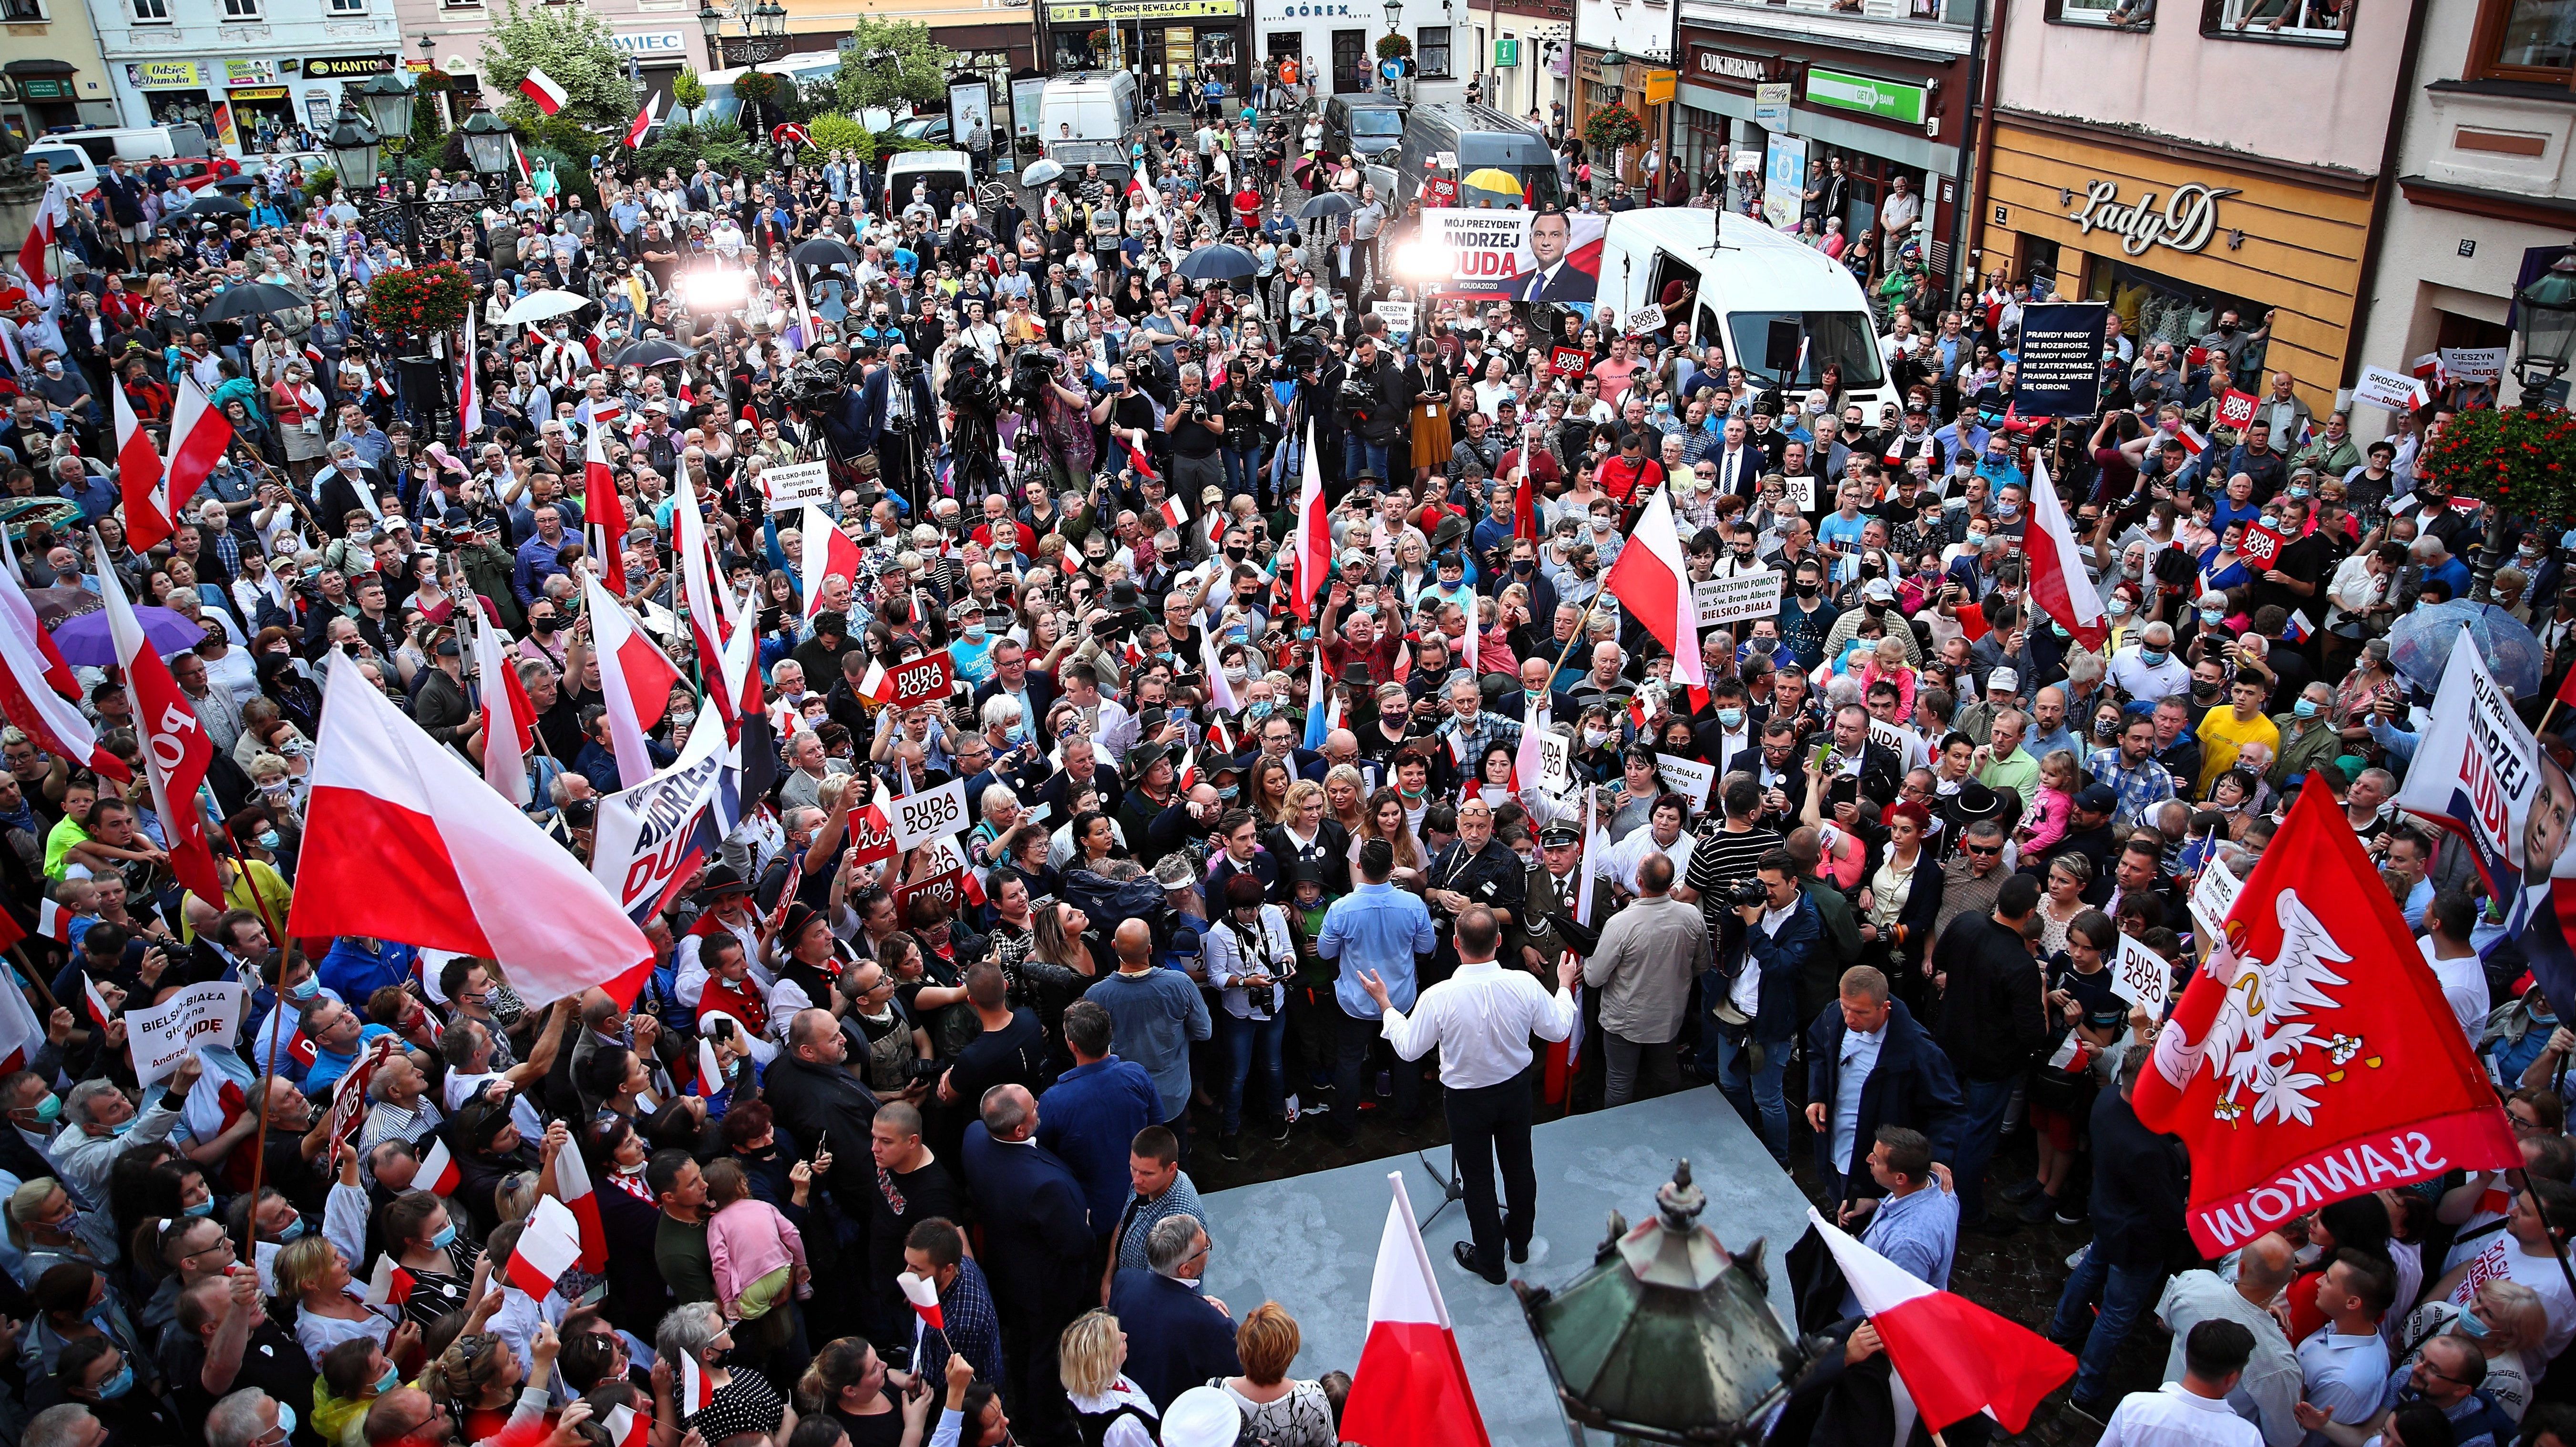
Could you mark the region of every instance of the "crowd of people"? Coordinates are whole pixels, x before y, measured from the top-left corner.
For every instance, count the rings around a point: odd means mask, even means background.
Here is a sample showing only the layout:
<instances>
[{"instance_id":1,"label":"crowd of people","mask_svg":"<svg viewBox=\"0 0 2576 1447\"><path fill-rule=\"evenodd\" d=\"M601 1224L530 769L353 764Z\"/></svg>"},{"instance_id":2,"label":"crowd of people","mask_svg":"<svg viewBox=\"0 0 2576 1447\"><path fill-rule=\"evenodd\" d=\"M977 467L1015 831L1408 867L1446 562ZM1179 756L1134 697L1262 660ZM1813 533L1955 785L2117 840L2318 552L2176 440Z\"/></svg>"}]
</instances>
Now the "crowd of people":
<instances>
[{"instance_id":1,"label":"crowd of people","mask_svg":"<svg viewBox=\"0 0 2576 1447\"><path fill-rule=\"evenodd\" d=\"M2110 337L2102 417L2029 420L2013 409L2016 287L1888 310L1884 409L1834 371L1770 386L1685 326L1632 337L1613 315L1431 295L1411 336L1389 334L1371 251L1406 220L1372 194L1366 233L1302 228L1300 179L1361 191L1333 160L1210 117L1195 134L1139 133L1140 186L1084 174L1032 195L885 197L870 166L835 154L762 178L630 174L510 188L440 243L476 284L472 407L366 310L367 281L398 262L346 198L261 185L252 217L200 231L95 212L59 255L64 279L13 297L1 499L30 594L97 592L100 548L126 592L203 630L171 671L211 740L220 899L179 887L152 794L0 738L0 865L46 1037L0 1084L8 1400L28 1444L606 1443L640 1419L655 1444L1330 1443L1347 1375L1305 1377L1289 1312L1203 1294L1213 1239L1188 1165L1277 1141L1422 1141L1432 1102L1501 1152L1460 1151L1471 1226L1458 1281L1500 1281L1531 1235L1528 1121L1711 1084L1775 1159L1892 1260L1944 1286L1962 1233L2091 1223L2052 1332L2082 1352L2074 1405L2112 1416L2111 1357L2152 1312L2175 1337L2169 1389L2119 1407L2120 1440L2576 1444L2545 1380L2576 1325L2557 1247L2576 1217L2559 1077L2575 1043L2488 924L2462 847L2389 807L2428 696L2390 662L2392 621L2472 590L2468 558L2501 548L2490 596L2570 663L2565 539L2415 482L2446 405L2366 445L2279 375L2243 429L2192 410L2260 341L2230 316L2184 354ZM655 965L637 998L521 999L503 962L288 933L326 678L348 669L470 762L484 755L472 630L497 628L536 717L527 814L585 861L621 773L583 581L617 556L626 620L695 676L674 508L699 506L719 578L748 598L779 782L646 925ZM2244 874L2301 790L2326 790L2371 852L2522 1134L2528 1176L2355 1197L2206 1264L2181 1228L2186 1160L2127 1108L2148 1033L2106 971L2125 939L2187 967L2190 881L2214 859ZM1704 695L1605 584L1639 512L1660 494L1679 519L1692 580L1776 574L1777 611L1703 630ZM164 544L128 547L110 388L155 432L184 378L233 421L233 441ZM248 988L241 1032L141 1088L119 1012L219 979ZM507 1262L573 1152L596 1189L607 1263L533 1296ZM2033 486L2055 486L2109 618L2098 648L2040 607L2025 558ZM865 845L892 799L962 783L964 860ZM768 472L824 461L847 567L768 499ZM142 777L126 681L82 668L82 709ZM1241 286L1184 279L1180 258L1229 232L1256 240L1264 270ZM312 317L200 319L223 290L258 279L304 290ZM873 680L936 653L958 692L896 708ZM711 704L686 680L647 713L661 763ZM534 327L500 323L512 301L555 288L593 305ZM787 246L830 236L857 264L790 278ZM1512 993L1529 1027L1474 1033L1477 991ZM1522 769L1527 731L1556 736L1563 781ZM2508 1269L2460 1292L2467 1261L2501 1231ZM365 1061L364 1109L335 1117L334 1085ZM2001 1142L2027 1129L2033 1174L1993 1170ZM1310 521L1329 535L1320 576L1291 562ZM2256 525L2288 541L2265 566L2239 550ZM1853 1319L1836 1365L1877 1351Z\"/></svg>"}]
</instances>

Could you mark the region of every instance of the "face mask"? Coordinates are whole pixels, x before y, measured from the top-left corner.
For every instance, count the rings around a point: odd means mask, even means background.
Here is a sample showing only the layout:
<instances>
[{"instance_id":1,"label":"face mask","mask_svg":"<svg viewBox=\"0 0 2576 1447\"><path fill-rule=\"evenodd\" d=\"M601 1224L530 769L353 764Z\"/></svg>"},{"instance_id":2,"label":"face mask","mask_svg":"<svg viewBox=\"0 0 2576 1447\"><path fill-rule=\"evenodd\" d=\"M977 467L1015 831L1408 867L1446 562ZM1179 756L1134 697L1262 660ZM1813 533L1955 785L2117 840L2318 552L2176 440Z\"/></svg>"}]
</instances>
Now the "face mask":
<instances>
[{"instance_id":1,"label":"face mask","mask_svg":"<svg viewBox=\"0 0 2576 1447\"><path fill-rule=\"evenodd\" d=\"M1230 547L1224 550L1229 562L1242 563L1248 555L1248 549L1240 547Z\"/></svg>"},{"instance_id":2,"label":"face mask","mask_svg":"<svg viewBox=\"0 0 2576 1447\"><path fill-rule=\"evenodd\" d=\"M277 1429L291 1439L299 1420L291 1406L283 1402L277 1402Z\"/></svg>"},{"instance_id":3,"label":"face mask","mask_svg":"<svg viewBox=\"0 0 2576 1447\"><path fill-rule=\"evenodd\" d=\"M444 1250L451 1246L457 1236L457 1229L452 1221L431 1239L430 1245L433 1249Z\"/></svg>"},{"instance_id":4,"label":"face mask","mask_svg":"<svg viewBox=\"0 0 2576 1447\"><path fill-rule=\"evenodd\" d=\"M58 361L49 361L43 365L47 377L60 377L63 372L63 365Z\"/></svg>"},{"instance_id":5,"label":"face mask","mask_svg":"<svg viewBox=\"0 0 2576 1447\"><path fill-rule=\"evenodd\" d=\"M2191 688L2191 692L2195 699L2205 702L2217 698L2221 687L2215 683L2195 681Z\"/></svg>"},{"instance_id":6,"label":"face mask","mask_svg":"<svg viewBox=\"0 0 2576 1447\"><path fill-rule=\"evenodd\" d=\"M50 1126L58 1121L62 1112L62 1102L59 1096L50 1093L34 1107L34 1113L39 1124Z\"/></svg>"},{"instance_id":7,"label":"face mask","mask_svg":"<svg viewBox=\"0 0 2576 1447\"><path fill-rule=\"evenodd\" d=\"M131 1116L111 1127L112 1136L122 1137L131 1132L139 1121L139 1116Z\"/></svg>"},{"instance_id":8,"label":"face mask","mask_svg":"<svg viewBox=\"0 0 2576 1447\"><path fill-rule=\"evenodd\" d=\"M1240 686L1246 679L1246 670L1241 668L1228 668L1223 671L1230 684Z\"/></svg>"},{"instance_id":9,"label":"face mask","mask_svg":"<svg viewBox=\"0 0 2576 1447\"><path fill-rule=\"evenodd\" d=\"M1717 717L1723 729L1733 731L1741 726L1744 718L1743 710L1729 707L1717 709Z\"/></svg>"},{"instance_id":10,"label":"face mask","mask_svg":"<svg viewBox=\"0 0 2576 1447\"><path fill-rule=\"evenodd\" d=\"M2118 720L2105 720L2095 724L2094 733L2097 738L2109 739L2116 737L2119 730Z\"/></svg>"},{"instance_id":11,"label":"face mask","mask_svg":"<svg viewBox=\"0 0 2576 1447\"><path fill-rule=\"evenodd\" d=\"M2222 611L2203 609L2199 611L2199 616L2204 626L2215 627L2223 623L2225 615Z\"/></svg>"},{"instance_id":12,"label":"face mask","mask_svg":"<svg viewBox=\"0 0 2576 1447\"><path fill-rule=\"evenodd\" d=\"M110 1400L119 1399L131 1390L135 1381L135 1375L132 1367L129 1363L121 1366L115 1375L99 1386L98 1390L102 1399Z\"/></svg>"},{"instance_id":13,"label":"face mask","mask_svg":"<svg viewBox=\"0 0 2576 1447\"><path fill-rule=\"evenodd\" d=\"M300 1215L287 1223L278 1233L279 1243L288 1243L304 1237L308 1228Z\"/></svg>"},{"instance_id":14,"label":"face mask","mask_svg":"<svg viewBox=\"0 0 2576 1447\"><path fill-rule=\"evenodd\" d=\"M2288 489L2288 495L2295 499L2304 499L2310 495L2310 488L2294 485Z\"/></svg>"},{"instance_id":15,"label":"face mask","mask_svg":"<svg viewBox=\"0 0 2576 1447\"><path fill-rule=\"evenodd\" d=\"M1820 585L1815 583L1802 583L1795 584L1796 594L1803 598L1811 598L1817 596L1820 591Z\"/></svg>"},{"instance_id":16,"label":"face mask","mask_svg":"<svg viewBox=\"0 0 2576 1447\"><path fill-rule=\"evenodd\" d=\"M286 989L289 997L298 1001L308 1001L316 997L320 991L318 977L309 976Z\"/></svg>"},{"instance_id":17,"label":"face mask","mask_svg":"<svg viewBox=\"0 0 2576 1447\"><path fill-rule=\"evenodd\" d=\"M1981 547L1987 539L1987 533L1972 530L1966 534L1966 544L1972 548Z\"/></svg>"},{"instance_id":18,"label":"face mask","mask_svg":"<svg viewBox=\"0 0 2576 1447\"><path fill-rule=\"evenodd\" d=\"M979 642L983 640L988 632L984 624L978 623L969 625L963 630L963 635L969 642Z\"/></svg>"},{"instance_id":19,"label":"face mask","mask_svg":"<svg viewBox=\"0 0 2576 1447\"><path fill-rule=\"evenodd\" d=\"M2313 699L2301 698L2294 703L2294 715L2301 719L2310 719L2316 716L2319 707Z\"/></svg>"},{"instance_id":20,"label":"face mask","mask_svg":"<svg viewBox=\"0 0 2576 1447\"><path fill-rule=\"evenodd\" d=\"M400 1375L397 1367L390 1363L376 1383L376 1394L380 1396L397 1388L400 1384Z\"/></svg>"},{"instance_id":21,"label":"face mask","mask_svg":"<svg viewBox=\"0 0 2576 1447\"><path fill-rule=\"evenodd\" d=\"M2114 617L2124 617L2130 612L2130 603L2126 598L2115 597L2107 603L2106 607L2109 614Z\"/></svg>"},{"instance_id":22,"label":"face mask","mask_svg":"<svg viewBox=\"0 0 2576 1447\"><path fill-rule=\"evenodd\" d=\"M213 1199L211 1195L206 1199L194 1205L183 1207L183 1215L190 1217L205 1217L211 1215L214 1207Z\"/></svg>"},{"instance_id":23,"label":"face mask","mask_svg":"<svg viewBox=\"0 0 2576 1447\"><path fill-rule=\"evenodd\" d=\"M2463 1335L2473 1338L2482 1338L2488 1335L2491 1329L2485 1322L2471 1311L2461 1311L2453 1323L2453 1328Z\"/></svg>"},{"instance_id":24,"label":"face mask","mask_svg":"<svg viewBox=\"0 0 2576 1447\"><path fill-rule=\"evenodd\" d=\"M1219 789L1220 799L1226 801L1231 801L1240 795L1240 786L1226 786Z\"/></svg>"},{"instance_id":25,"label":"face mask","mask_svg":"<svg viewBox=\"0 0 2576 1447\"><path fill-rule=\"evenodd\" d=\"M2151 668L2162 666L2170 656L2169 651L2146 649L2141 648L2141 663Z\"/></svg>"},{"instance_id":26,"label":"face mask","mask_svg":"<svg viewBox=\"0 0 2576 1447\"><path fill-rule=\"evenodd\" d=\"M1017 747L1027 742L1027 731L1024 724L1013 724L1006 733L1006 742L1008 746Z\"/></svg>"},{"instance_id":27,"label":"face mask","mask_svg":"<svg viewBox=\"0 0 2576 1447\"><path fill-rule=\"evenodd\" d=\"M1608 730L1599 728L1586 728L1583 732L1584 745L1588 749L1599 749L1605 745L1609 737Z\"/></svg>"}]
</instances>

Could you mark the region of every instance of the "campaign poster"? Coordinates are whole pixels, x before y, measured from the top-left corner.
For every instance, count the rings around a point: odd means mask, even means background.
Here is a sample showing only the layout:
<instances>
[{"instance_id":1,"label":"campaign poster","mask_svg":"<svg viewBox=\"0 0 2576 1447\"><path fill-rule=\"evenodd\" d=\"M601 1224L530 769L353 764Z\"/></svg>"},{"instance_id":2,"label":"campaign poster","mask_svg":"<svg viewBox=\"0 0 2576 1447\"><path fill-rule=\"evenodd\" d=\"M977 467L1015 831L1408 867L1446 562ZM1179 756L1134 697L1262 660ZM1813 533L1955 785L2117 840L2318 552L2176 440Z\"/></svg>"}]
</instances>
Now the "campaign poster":
<instances>
[{"instance_id":1,"label":"campaign poster","mask_svg":"<svg viewBox=\"0 0 2576 1447\"><path fill-rule=\"evenodd\" d=\"M599 799L594 834L594 876L625 913L640 924L659 912L672 892L692 877L699 864L714 857L723 839L740 819L739 772L728 766L729 745L720 715L711 708L702 710L676 762L635 786Z\"/></svg>"},{"instance_id":2,"label":"campaign poster","mask_svg":"<svg viewBox=\"0 0 2576 1447\"><path fill-rule=\"evenodd\" d=\"M2015 401L2022 416L2085 417L2099 412L2102 380L2102 357L2107 335L2108 303L2099 302L2035 303L2025 307Z\"/></svg>"},{"instance_id":3,"label":"campaign poster","mask_svg":"<svg viewBox=\"0 0 2576 1447\"><path fill-rule=\"evenodd\" d=\"M239 982L219 981L191 986L158 1005L125 1011L130 1060L140 1085L148 1087L172 1076L191 1052L202 1045L230 1045L238 1034L247 999L247 987Z\"/></svg>"},{"instance_id":4,"label":"campaign poster","mask_svg":"<svg viewBox=\"0 0 2576 1447\"><path fill-rule=\"evenodd\" d=\"M1441 208L1424 212L1425 238L1451 258L1451 275L1432 289L1452 295L1588 305L1595 299L1606 216L1523 210Z\"/></svg>"}]
</instances>

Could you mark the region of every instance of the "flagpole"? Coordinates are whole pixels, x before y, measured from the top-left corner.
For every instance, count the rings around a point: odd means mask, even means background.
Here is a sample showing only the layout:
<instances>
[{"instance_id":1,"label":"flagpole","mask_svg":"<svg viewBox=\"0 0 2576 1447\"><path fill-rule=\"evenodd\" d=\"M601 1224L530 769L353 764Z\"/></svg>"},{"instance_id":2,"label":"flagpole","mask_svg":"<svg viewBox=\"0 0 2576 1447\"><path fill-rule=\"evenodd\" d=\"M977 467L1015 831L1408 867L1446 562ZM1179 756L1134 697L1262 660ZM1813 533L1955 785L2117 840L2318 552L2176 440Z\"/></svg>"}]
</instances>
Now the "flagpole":
<instances>
[{"instance_id":1,"label":"flagpole","mask_svg":"<svg viewBox=\"0 0 2576 1447\"><path fill-rule=\"evenodd\" d=\"M13 943L7 947L7 953L16 963L26 979L44 1000L47 1014L59 1006L42 976L25 955L21 944Z\"/></svg>"},{"instance_id":2,"label":"flagpole","mask_svg":"<svg viewBox=\"0 0 2576 1447\"><path fill-rule=\"evenodd\" d=\"M279 1032L287 999L284 986L284 963L292 942L282 933L244 857L228 821L221 825L255 909L270 937L279 965L265 1061L257 1083L258 1094L252 1102L258 1113L250 1194L254 1207L250 1246L255 1257L257 1243L255 1209L264 1174L266 1136L271 1115L266 1105L267 1095L274 1074Z\"/></svg>"},{"instance_id":3,"label":"flagpole","mask_svg":"<svg viewBox=\"0 0 2576 1447\"><path fill-rule=\"evenodd\" d=\"M2576 1266L2572 1266L2565 1244L2544 1217L2543 1222L2544 1232L2560 1270L2572 1293L2576 1293ZM2530 1194L2536 1211L2540 1205L2538 1197L2532 1190L2526 1169L2518 1166L2505 1173L2514 1181L2517 1194Z\"/></svg>"}]
</instances>

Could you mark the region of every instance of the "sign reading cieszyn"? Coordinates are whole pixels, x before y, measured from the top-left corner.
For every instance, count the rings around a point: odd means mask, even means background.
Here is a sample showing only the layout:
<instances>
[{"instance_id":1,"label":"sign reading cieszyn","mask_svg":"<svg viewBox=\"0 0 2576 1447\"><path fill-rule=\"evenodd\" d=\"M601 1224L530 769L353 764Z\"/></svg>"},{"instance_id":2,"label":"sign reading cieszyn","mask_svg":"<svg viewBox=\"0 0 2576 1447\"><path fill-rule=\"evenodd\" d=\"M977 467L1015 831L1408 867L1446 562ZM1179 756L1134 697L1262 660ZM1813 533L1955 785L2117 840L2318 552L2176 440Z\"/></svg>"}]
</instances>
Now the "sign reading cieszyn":
<instances>
[{"instance_id":1,"label":"sign reading cieszyn","mask_svg":"<svg viewBox=\"0 0 2576 1447\"><path fill-rule=\"evenodd\" d=\"M2215 234L2218 198L2239 193L2235 188L2216 188L2193 182L2177 188L2158 209L2154 191L2148 191L2134 206L2119 203L2117 182L2098 178L2088 183L2084 198L2067 215L2085 235L2098 228L2122 236L2124 253L2135 257L2158 245L2190 254L2203 250Z\"/></svg>"}]
</instances>

